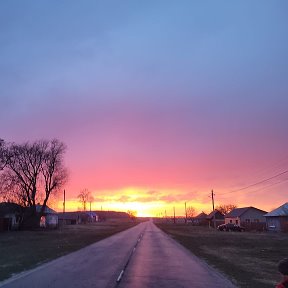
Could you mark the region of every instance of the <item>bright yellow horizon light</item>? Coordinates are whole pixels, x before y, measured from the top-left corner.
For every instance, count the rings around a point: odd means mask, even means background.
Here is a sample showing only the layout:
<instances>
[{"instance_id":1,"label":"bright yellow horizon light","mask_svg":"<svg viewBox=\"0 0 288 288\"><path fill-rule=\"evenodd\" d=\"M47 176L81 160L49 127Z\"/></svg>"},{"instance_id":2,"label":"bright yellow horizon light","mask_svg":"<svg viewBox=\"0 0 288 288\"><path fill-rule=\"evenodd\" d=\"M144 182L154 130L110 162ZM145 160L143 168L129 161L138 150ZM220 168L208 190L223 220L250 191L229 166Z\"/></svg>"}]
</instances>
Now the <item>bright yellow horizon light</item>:
<instances>
[{"instance_id":1,"label":"bright yellow horizon light","mask_svg":"<svg viewBox=\"0 0 288 288\"><path fill-rule=\"evenodd\" d=\"M107 211L120 211L118 212L136 211L138 217L155 217L159 209L159 211L164 208L158 206L164 206L163 204L155 203L128 202L127 203L111 202L92 202L91 205L91 211L101 211L99 210ZM72 200L67 200L65 206L65 212L72 211L83 211L83 206L78 201ZM59 201L58 200L57 207L54 208L59 212L63 212L63 202ZM86 203L86 210L89 211L90 209L90 203Z\"/></svg>"},{"instance_id":2,"label":"bright yellow horizon light","mask_svg":"<svg viewBox=\"0 0 288 288\"><path fill-rule=\"evenodd\" d=\"M120 211L118 212L136 211L137 217L174 217L174 207L175 209L175 216L185 216L185 208L184 203L180 202L175 203L155 202L128 202L124 203L114 202L109 202L95 202L91 203L91 210L94 211ZM65 210L66 212L71 211L82 211L83 209L80 202L76 200L66 200ZM206 208L205 211L209 212L207 208L197 203L195 203L188 206L194 206L196 215L203 211L201 208ZM55 207L58 212L63 212L63 202L59 201L57 204L57 208ZM89 211L90 209L90 203L86 203L86 210Z\"/></svg>"},{"instance_id":3,"label":"bright yellow horizon light","mask_svg":"<svg viewBox=\"0 0 288 288\"><path fill-rule=\"evenodd\" d=\"M174 217L174 207L175 209L175 216L185 216L185 200L169 201L161 200L161 198L173 195L181 195L181 192L175 190L167 189L159 191L155 191L144 188L127 187L122 189L113 191L95 191L90 193L96 201L91 202L91 210L96 211L119 211L123 212L132 211L136 211L138 217ZM77 198L69 198L66 200L65 211L82 211L83 207ZM192 206L195 210L195 214L199 214L203 211L210 214L210 205L194 201L187 202L187 207ZM63 211L63 202L59 201L54 208L60 212ZM90 211L90 202L86 202L86 210Z\"/></svg>"}]
</instances>

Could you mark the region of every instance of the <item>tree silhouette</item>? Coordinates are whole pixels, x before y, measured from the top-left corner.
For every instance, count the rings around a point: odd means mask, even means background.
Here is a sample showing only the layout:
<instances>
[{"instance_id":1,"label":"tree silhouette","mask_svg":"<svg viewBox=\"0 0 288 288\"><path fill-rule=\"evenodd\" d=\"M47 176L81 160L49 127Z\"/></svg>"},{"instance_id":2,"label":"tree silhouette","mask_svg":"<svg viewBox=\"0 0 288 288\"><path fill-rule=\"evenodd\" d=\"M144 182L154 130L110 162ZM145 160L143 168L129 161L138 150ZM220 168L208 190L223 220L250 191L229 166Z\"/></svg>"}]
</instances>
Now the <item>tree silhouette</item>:
<instances>
[{"instance_id":1,"label":"tree silhouette","mask_svg":"<svg viewBox=\"0 0 288 288\"><path fill-rule=\"evenodd\" d=\"M237 205L231 204L221 204L223 205L219 205L216 207L216 211L217 210L223 214L225 215L232 211L233 209L237 208Z\"/></svg>"},{"instance_id":2,"label":"tree silhouette","mask_svg":"<svg viewBox=\"0 0 288 288\"><path fill-rule=\"evenodd\" d=\"M79 201L83 206L83 211L86 211L86 205L87 203L90 199L90 191L86 188L84 189L82 189L79 193L77 197L78 197Z\"/></svg>"},{"instance_id":3,"label":"tree silhouette","mask_svg":"<svg viewBox=\"0 0 288 288\"><path fill-rule=\"evenodd\" d=\"M196 211L194 207L190 206L189 205L186 209L187 220L188 219L192 219L195 215Z\"/></svg>"},{"instance_id":4,"label":"tree silhouette","mask_svg":"<svg viewBox=\"0 0 288 288\"><path fill-rule=\"evenodd\" d=\"M4 145L1 142L1 164L5 163L2 167L0 192L3 198L9 199L13 201L29 208L31 218L35 218L35 226L37 224L36 209L37 202L41 204L40 218L45 209L50 196L61 188L67 180L68 174L66 169L63 164L63 159L66 147L63 143L56 139L51 141L45 140L36 141L32 143L27 142L23 144L17 144L13 143Z\"/></svg>"}]
</instances>

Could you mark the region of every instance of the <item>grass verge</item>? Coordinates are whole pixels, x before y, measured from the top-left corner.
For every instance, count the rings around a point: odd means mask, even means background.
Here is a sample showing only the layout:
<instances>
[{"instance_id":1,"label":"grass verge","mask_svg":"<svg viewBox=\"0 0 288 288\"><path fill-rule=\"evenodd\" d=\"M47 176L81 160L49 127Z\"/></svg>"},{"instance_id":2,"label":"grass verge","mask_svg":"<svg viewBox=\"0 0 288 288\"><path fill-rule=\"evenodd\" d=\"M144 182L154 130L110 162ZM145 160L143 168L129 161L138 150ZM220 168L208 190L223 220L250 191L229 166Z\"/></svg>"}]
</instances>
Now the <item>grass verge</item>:
<instances>
[{"instance_id":1,"label":"grass verge","mask_svg":"<svg viewBox=\"0 0 288 288\"><path fill-rule=\"evenodd\" d=\"M216 231L207 227L199 227L182 224L170 224L156 223L158 227L171 236L177 241L190 250L194 254L204 260L209 264L225 274L239 287L267 288L275 287L275 283L280 280L280 275L277 271L277 262L283 258L288 256L288 235L280 233L259 233L237 232L222 232Z\"/></svg>"},{"instance_id":2,"label":"grass verge","mask_svg":"<svg viewBox=\"0 0 288 288\"><path fill-rule=\"evenodd\" d=\"M129 228L138 223L134 222L110 222L106 222L89 224L85 225L70 225L64 226L56 230L26 231L22 231L6 232L0 233L0 281L1 281L10 277L14 274L27 270L54 259L72 252L124 230Z\"/></svg>"}]
</instances>

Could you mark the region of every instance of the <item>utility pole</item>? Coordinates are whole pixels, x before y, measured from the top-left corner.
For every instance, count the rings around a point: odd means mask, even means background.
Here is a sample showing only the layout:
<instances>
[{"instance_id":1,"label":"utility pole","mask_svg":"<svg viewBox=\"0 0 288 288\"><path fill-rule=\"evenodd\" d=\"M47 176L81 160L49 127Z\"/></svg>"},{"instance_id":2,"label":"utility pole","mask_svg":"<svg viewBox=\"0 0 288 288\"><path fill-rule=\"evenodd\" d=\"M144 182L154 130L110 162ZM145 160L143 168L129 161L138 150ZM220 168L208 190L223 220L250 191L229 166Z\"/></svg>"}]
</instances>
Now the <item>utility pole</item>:
<instances>
[{"instance_id":1,"label":"utility pole","mask_svg":"<svg viewBox=\"0 0 288 288\"><path fill-rule=\"evenodd\" d=\"M64 195L63 208L63 213L65 213L65 200L66 202L65 195L65 188L64 191Z\"/></svg>"},{"instance_id":2,"label":"utility pole","mask_svg":"<svg viewBox=\"0 0 288 288\"><path fill-rule=\"evenodd\" d=\"M212 188L211 195L212 201L213 213L215 209L214 206L214 200L215 192L214 194L213 190ZM214 212L213 218L214 228L216 228L216 223L215 214Z\"/></svg>"},{"instance_id":3,"label":"utility pole","mask_svg":"<svg viewBox=\"0 0 288 288\"><path fill-rule=\"evenodd\" d=\"M215 195L213 191L213 188L211 192L212 204L213 210L214 212L214 195Z\"/></svg>"},{"instance_id":4,"label":"utility pole","mask_svg":"<svg viewBox=\"0 0 288 288\"><path fill-rule=\"evenodd\" d=\"M173 207L174 213L174 225L176 223L175 210L175 206Z\"/></svg>"},{"instance_id":5,"label":"utility pole","mask_svg":"<svg viewBox=\"0 0 288 288\"><path fill-rule=\"evenodd\" d=\"M185 204L185 224L187 224L187 214L186 201Z\"/></svg>"}]
</instances>

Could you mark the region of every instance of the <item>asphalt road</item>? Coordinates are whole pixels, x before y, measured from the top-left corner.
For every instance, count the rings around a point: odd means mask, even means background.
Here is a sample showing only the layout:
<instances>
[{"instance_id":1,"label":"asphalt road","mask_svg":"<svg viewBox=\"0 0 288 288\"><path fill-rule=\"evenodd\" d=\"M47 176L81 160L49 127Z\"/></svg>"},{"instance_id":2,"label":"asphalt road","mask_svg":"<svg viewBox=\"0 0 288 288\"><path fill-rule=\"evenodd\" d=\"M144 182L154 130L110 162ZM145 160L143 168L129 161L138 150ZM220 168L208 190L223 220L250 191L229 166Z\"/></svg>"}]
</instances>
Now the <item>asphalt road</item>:
<instances>
[{"instance_id":1,"label":"asphalt road","mask_svg":"<svg viewBox=\"0 0 288 288\"><path fill-rule=\"evenodd\" d=\"M23 273L7 281L0 284L0 287L11 288L61 288L78 288L82 287L89 288L95 287L104 288L122 288L161 287L170 288L185 287L194 288L198 287L231 288L235 286L220 274L194 256L188 251L156 227L153 223L149 221L96 243L78 251L57 259L49 263L28 272Z\"/></svg>"}]
</instances>

